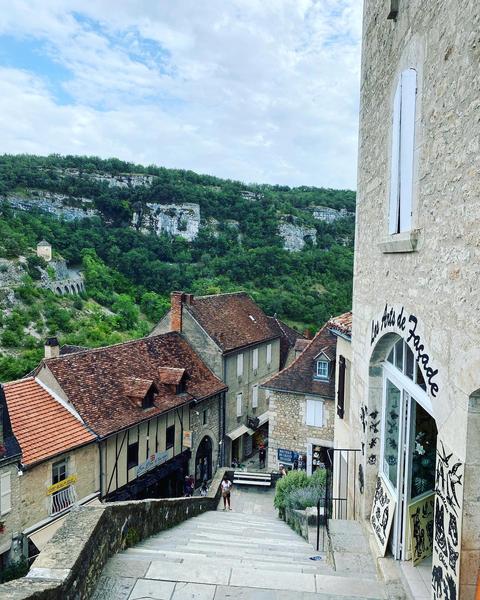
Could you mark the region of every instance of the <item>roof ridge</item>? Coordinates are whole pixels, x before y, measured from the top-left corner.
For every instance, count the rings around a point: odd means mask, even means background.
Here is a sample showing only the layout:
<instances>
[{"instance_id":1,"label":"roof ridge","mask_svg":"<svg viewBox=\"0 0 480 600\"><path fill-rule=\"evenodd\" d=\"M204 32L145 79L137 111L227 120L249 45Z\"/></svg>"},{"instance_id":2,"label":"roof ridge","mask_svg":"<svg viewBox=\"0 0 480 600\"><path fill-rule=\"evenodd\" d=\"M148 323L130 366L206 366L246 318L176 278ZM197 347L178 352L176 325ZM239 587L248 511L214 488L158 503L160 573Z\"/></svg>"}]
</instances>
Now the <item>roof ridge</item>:
<instances>
[{"instance_id":1,"label":"roof ridge","mask_svg":"<svg viewBox=\"0 0 480 600\"><path fill-rule=\"evenodd\" d=\"M248 296L251 297L247 291L243 290L240 291L230 292L219 293L200 296L195 296L194 294L194 301L196 300L209 298L222 296L235 295L239 295L243 294Z\"/></svg>"},{"instance_id":2,"label":"roof ridge","mask_svg":"<svg viewBox=\"0 0 480 600\"><path fill-rule=\"evenodd\" d=\"M36 381L35 377L31 376L25 376L27 377L20 378L12 381L6 382L5 382L1 384L3 387L24 382L30 381L31 380Z\"/></svg>"}]
</instances>

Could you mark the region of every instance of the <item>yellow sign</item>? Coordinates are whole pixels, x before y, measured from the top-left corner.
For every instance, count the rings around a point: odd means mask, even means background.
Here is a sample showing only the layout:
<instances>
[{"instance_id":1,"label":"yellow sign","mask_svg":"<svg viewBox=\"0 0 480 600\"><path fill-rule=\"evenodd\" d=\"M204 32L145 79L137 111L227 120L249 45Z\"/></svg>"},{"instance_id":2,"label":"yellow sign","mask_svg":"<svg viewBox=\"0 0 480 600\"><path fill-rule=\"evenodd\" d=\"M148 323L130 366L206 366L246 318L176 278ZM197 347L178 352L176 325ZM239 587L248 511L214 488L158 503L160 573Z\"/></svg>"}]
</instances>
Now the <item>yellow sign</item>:
<instances>
[{"instance_id":1,"label":"yellow sign","mask_svg":"<svg viewBox=\"0 0 480 600\"><path fill-rule=\"evenodd\" d=\"M48 487L47 491L47 495L51 495L59 491L68 487L73 484L77 481L77 475L74 474L59 482Z\"/></svg>"},{"instance_id":2,"label":"yellow sign","mask_svg":"<svg viewBox=\"0 0 480 600\"><path fill-rule=\"evenodd\" d=\"M192 432L188 430L184 430L186 431L183 431L183 446L187 448L191 448L192 446Z\"/></svg>"}]
</instances>

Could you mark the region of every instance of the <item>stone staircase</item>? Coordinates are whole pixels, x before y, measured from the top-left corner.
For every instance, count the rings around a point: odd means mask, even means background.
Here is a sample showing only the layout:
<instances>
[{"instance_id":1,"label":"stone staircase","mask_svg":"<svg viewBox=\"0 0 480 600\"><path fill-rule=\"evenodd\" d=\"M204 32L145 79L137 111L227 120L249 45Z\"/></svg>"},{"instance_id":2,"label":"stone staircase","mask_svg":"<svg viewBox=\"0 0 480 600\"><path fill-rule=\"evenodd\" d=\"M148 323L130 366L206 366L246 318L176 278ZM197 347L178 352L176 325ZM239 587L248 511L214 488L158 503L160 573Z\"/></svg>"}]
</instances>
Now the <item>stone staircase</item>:
<instances>
[{"instance_id":1,"label":"stone staircase","mask_svg":"<svg viewBox=\"0 0 480 600\"><path fill-rule=\"evenodd\" d=\"M377 580L373 563L359 557L365 548L359 537L355 542L355 564L349 564L347 552L341 554L344 565L337 565L337 570L327 563L325 556L315 561L310 558L319 555L310 544L296 534L273 513L234 512L218 510L205 513L150 538L110 559L103 572L93 596L94 600L133 600L137 599L176 600L192 599L203 600L288 600L379 599L387 597L385 589ZM339 536L348 545L348 541L340 528Z\"/></svg>"}]
</instances>

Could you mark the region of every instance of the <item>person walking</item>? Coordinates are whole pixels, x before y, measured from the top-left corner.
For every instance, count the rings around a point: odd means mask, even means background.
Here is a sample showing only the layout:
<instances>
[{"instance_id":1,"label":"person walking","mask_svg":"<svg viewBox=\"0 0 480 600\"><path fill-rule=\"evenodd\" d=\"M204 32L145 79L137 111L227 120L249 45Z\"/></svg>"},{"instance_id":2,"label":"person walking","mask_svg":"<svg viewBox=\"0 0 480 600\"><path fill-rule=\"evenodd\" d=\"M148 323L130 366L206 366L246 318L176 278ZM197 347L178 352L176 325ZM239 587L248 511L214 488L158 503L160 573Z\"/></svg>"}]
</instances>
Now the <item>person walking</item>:
<instances>
[{"instance_id":1,"label":"person walking","mask_svg":"<svg viewBox=\"0 0 480 600\"><path fill-rule=\"evenodd\" d=\"M184 488L184 496L187 497L191 497L193 494L192 486L191 484L191 480L189 476L187 476L185 477Z\"/></svg>"},{"instance_id":2,"label":"person walking","mask_svg":"<svg viewBox=\"0 0 480 600\"><path fill-rule=\"evenodd\" d=\"M225 474L222 480L221 485L222 494L224 507L223 510L226 511L227 509L231 511L231 502L230 498L231 494L232 482L228 478L227 474Z\"/></svg>"},{"instance_id":3,"label":"person walking","mask_svg":"<svg viewBox=\"0 0 480 600\"><path fill-rule=\"evenodd\" d=\"M262 444L259 449L259 468L265 468L266 450L264 445Z\"/></svg>"}]
</instances>

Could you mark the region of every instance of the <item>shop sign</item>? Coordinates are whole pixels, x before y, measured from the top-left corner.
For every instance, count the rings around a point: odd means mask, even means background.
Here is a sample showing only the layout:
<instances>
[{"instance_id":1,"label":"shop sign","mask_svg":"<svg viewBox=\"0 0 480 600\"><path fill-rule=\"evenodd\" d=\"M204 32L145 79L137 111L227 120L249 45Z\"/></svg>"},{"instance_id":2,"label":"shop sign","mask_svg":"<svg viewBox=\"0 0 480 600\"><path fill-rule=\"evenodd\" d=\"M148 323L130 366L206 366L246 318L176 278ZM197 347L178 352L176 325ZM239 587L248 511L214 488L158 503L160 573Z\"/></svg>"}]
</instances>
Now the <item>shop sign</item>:
<instances>
[{"instance_id":1,"label":"shop sign","mask_svg":"<svg viewBox=\"0 0 480 600\"><path fill-rule=\"evenodd\" d=\"M169 453L167 450L162 452L157 452L151 455L146 461L142 463L137 466L137 477L139 477L158 466L164 463L168 460Z\"/></svg>"},{"instance_id":2,"label":"shop sign","mask_svg":"<svg viewBox=\"0 0 480 600\"><path fill-rule=\"evenodd\" d=\"M188 430L184 430L183 433L183 447L190 448L192 448L192 432Z\"/></svg>"},{"instance_id":3,"label":"shop sign","mask_svg":"<svg viewBox=\"0 0 480 600\"><path fill-rule=\"evenodd\" d=\"M58 482L52 485L47 488L47 495L51 495L74 484L77 480L77 475L73 474L65 479Z\"/></svg>"},{"instance_id":4,"label":"shop sign","mask_svg":"<svg viewBox=\"0 0 480 600\"><path fill-rule=\"evenodd\" d=\"M278 461L281 463L294 463L297 453L294 451L286 449L279 449L281 448L277 449L277 453Z\"/></svg>"}]
</instances>

